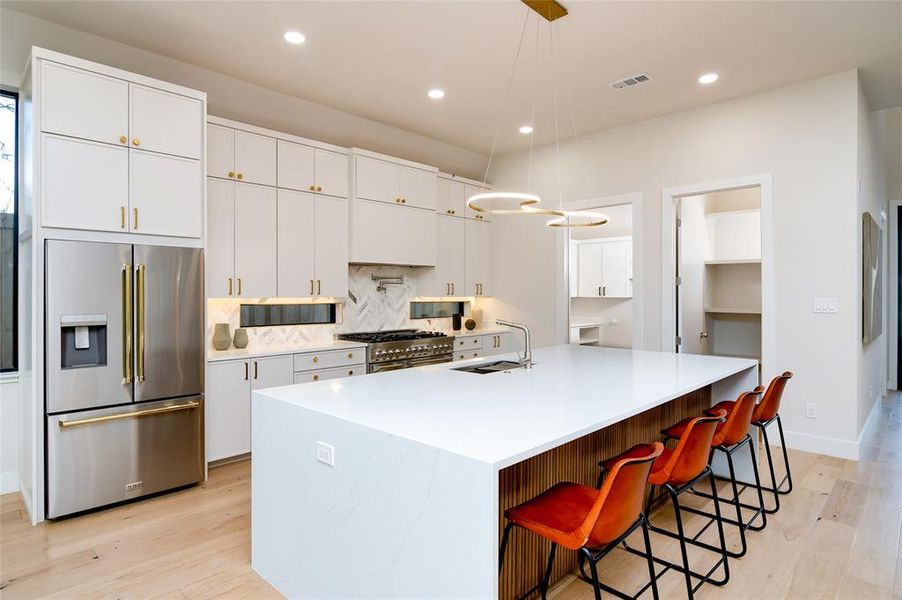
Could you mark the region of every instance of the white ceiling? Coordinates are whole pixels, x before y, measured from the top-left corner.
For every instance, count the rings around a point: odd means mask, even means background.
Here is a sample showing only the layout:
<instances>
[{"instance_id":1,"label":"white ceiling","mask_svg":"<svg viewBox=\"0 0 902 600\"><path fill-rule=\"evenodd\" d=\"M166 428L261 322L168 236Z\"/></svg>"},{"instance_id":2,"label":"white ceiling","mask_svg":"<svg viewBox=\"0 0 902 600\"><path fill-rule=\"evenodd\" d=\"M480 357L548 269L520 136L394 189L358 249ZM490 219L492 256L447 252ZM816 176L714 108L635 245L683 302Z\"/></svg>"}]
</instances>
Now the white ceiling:
<instances>
[{"instance_id":1,"label":"white ceiling","mask_svg":"<svg viewBox=\"0 0 902 600\"><path fill-rule=\"evenodd\" d=\"M555 23L560 68L550 68L548 24L542 20L539 38L541 62L536 63L536 20L529 20L520 63L509 98L507 83L527 8L517 0L477 1L335 1L313 2L59 1L29 2L4 0L5 7L141 48L476 151L489 152L500 114L499 152L524 148L529 140L515 131L519 125L531 120L533 86L538 79L535 144L554 141L551 91L556 88L561 137L571 135L570 96L578 132L583 134L858 67L862 69L865 90L873 110L902 105L902 2L612 2L564 1L571 13ZM608 82L642 72L650 74L652 82L620 92L609 89ZM302 46L289 46L281 38L289 28L304 32L308 42ZM720 73L720 80L710 87L698 85L697 76L710 70ZM439 103L426 98L427 89L441 86L448 95Z\"/></svg>"}]
</instances>

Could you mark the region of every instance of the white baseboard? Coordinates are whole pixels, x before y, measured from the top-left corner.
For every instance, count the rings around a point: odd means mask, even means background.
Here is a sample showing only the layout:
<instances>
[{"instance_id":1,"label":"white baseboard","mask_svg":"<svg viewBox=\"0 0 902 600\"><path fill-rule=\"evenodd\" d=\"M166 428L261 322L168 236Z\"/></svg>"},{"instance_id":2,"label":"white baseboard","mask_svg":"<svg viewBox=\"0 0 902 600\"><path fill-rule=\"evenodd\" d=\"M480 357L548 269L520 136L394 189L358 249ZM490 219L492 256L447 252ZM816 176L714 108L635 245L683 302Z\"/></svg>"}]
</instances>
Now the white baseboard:
<instances>
[{"instance_id":1,"label":"white baseboard","mask_svg":"<svg viewBox=\"0 0 902 600\"><path fill-rule=\"evenodd\" d=\"M787 445L791 449L857 461L859 457L859 445L858 441L845 440L789 431L784 431ZM776 436L771 436L771 443L775 445L779 444L779 438L772 439Z\"/></svg>"},{"instance_id":2,"label":"white baseboard","mask_svg":"<svg viewBox=\"0 0 902 600\"><path fill-rule=\"evenodd\" d=\"M879 418L878 416L880 411L883 395L879 395L876 399L873 404L872 408L864 425L859 433L857 444L861 446L862 444L872 432Z\"/></svg>"},{"instance_id":3,"label":"white baseboard","mask_svg":"<svg viewBox=\"0 0 902 600\"><path fill-rule=\"evenodd\" d=\"M0 473L0 494L5 494L19 491L19 482L18 473L15 471L8 471L6 472Z\"/></svg>"}]
</instances>

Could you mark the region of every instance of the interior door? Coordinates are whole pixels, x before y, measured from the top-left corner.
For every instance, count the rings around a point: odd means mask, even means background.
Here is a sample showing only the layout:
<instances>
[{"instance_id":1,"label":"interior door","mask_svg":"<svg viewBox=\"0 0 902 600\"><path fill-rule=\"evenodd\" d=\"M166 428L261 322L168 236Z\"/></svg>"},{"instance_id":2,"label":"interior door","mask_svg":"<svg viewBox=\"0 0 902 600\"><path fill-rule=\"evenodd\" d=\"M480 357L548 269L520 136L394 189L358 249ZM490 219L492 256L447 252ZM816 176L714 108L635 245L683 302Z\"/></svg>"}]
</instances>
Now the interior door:
<instances>
[{"instance_id":1,"label":"interior door","mask_svg":"<svg viewBox=\"0 0 902 600\"><path fill-rule=\"evenodd\" d=\"M312 296L315 291L315 235L326 235L314 227L314 195L310 193L296 192L279 189L278 193L277 278L278 295L284 297L303 297Z\"/></svg>"},{"instance_id":2,"label":"interior door","mask_svg":"<svg viewBox=\"0 0 902 600\"><path fill-rule=\"evenodd\" d=\"M133 344L130 307L132 283L131 277L132 251L131 245L50 240L46 244L46 335L47 385L46 406L49 413L117 405L132 401L132 362Z\"/></svg>"},{"instance_id":3,"label":"interior door","mask_svg":"<svg viewBox=\"0 0 902 600\"><path fill-rule=\"evenodd\" d=\"M200 160L178 157L136 150L131 150L129 159L130 169L129 185L130 189L131 222L130 231L137 233L194 238L202 237L203 209L203 179Z\"/></svg>"},{"instance_id":4,"label":"interior door","mask_svg":"<svg viewBox=\"0 0 902 600\"><path fill-rule=\"evenodd\" d=\"M277 293L277 197L275 188L246 184L235 184L235 257L236 295L242 297L275 297Z\"/></svg>"},{"instance_id":5,"label":"interior door","mask_svg":"<svg viewBox=\"0 0 902 600\"><path fill-rule=\"evenodd\" d=\"M205 336L204 321L203 251L199 249L138 245L134 246L135 291L135 401L171 398L203 393L204 343Z\"/></svg>"},{"instance_id":6,"label":"interior door","mask_svg":"<svg viewBox=\"0 0 902 600\"><path fill-rule=\"evenodd\" d=\"M200 159L203 146L203 107L199 100L135 84L130 84L130 133L132 146L150 151L196 159Z\"/></svg>"},{"instance_id":7,"label":"interior door","mask_svg":"<svg viewBox=\"0 0 902 600\"><path fill-rule=\"evenodd\" d=\"M676 258L678 283L676 290L677 304L677 332L680 342L678 352L693 354L704 354L708 353L705 306L705 260L707 256L707 245L706 224L703 199L699 197L679 199L676 240L677 246Z\"/></svg>"},{"instance_id":8,"label":"interior door","mask_svg":"<svg viewBox=\"0 0 902 600\"><path fill-rule=\"evenodd\" d=\"M207 253L206 270L207 296L214 298L223 298L232 296L236 293L235 272L235 207L234 192L237 184L233 182L214 178L207 178Z\"/></svg>"},{"instance_id":9,"label":"interior door","mask_svg":"<svg viewBox=\"0 0 902 600\"><path fill-rule=\"evenodd\" d=\"M347 155L317 148L315 152L315 177L318 194L347 198L349 192L348 188L349 180L349 160Z\"/></svg>"},{"instance_id":10,"label":"interior door","mask_svg":"<svg viewBox=\"0 0 902 600\"><path fill-rule=\"evenodd\" d=\"M344 199L316 196L315 201L315 277L317 281L317 295L329 297L346 297L348 292L349 234L348 211L348 201Z\"/></svg>"}]
</instances>

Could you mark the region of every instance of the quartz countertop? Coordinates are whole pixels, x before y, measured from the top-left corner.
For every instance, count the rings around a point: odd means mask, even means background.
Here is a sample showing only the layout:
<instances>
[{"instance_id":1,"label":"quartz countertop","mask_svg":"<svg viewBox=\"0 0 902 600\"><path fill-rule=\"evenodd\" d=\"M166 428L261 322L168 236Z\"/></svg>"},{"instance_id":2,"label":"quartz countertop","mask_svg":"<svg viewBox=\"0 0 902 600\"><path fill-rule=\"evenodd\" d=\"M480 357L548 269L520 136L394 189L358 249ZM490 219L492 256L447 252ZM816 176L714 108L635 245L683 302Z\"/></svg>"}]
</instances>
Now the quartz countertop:
<instances>
[{"instance_id":1,"label":"quartz countertop","mask_svg":"<svg viewBox=\"0 0 902 600\"><path fill-rule=\"evenodd\" d=\"M570 345L560 345L533 350L534 366L531 370L518 369L485 375L456 371L458 367L503 359L517 360L514 353L342 379L265 389L254 393L296 406L493 465L499 469L645 411L683 395L758 365L754 360Z\"/></svg>"},{"instance_id":2,"label":"quartz countertop","mask_svg":"<svg viewBox=\"0 0 902 600\"><path fill-rule=\"evenodd\" d=\"M261 345L242 349L232 348L220 352L210 347L208 351L207 362L214 362L230 360L237 360L262 357L309 352L320 352L332 350L339 350L366 347L364 343L339 340L328 340L319 342L308 342L293 344ZM361 363L365 361L365 356L361 354Z\"/></svg>"}]
</instances>

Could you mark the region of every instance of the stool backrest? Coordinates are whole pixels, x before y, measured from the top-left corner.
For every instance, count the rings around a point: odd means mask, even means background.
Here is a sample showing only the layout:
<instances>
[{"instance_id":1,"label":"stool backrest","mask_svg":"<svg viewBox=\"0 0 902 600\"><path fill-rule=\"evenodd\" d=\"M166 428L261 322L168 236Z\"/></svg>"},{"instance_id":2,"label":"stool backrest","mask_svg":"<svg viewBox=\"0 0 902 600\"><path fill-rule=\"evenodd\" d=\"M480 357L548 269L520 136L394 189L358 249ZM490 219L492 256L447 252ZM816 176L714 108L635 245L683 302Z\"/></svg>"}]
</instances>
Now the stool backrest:
<instances>
[{"instance_id":1,"label":"stool backrest","mask_svg":"<svg viewBox=\"0 0 902 600\"><path fill-rule=\"evenodd\" d=\"M701 416L691 420L682 435L663 469L666 473L666 479L678 484L689 482L699 475L708 465L712 442L718 426L723 421L726 414L726 410L720 410L717 414L710 416Z\"/></svg>"},{"instance_id":2,"label":"stool backrest","mask_svg":"<svg viewBox=\"0 0 902 600\"><path fill-rule=\"evenodd\" d=\"M753 415L753 421L760 422L765 422L774 418L779 410L783 392L789 379L793 377L793 372L786 371L781 375L776 377L772 380L763 396L761 401L757 406Z\"/></svg>"},{"instance_id":3,"label":"stool backrest","mask_svg":"<svg viewBox=\"0 0 902 600\"><path fill-rule=\"evenodd\" d=\"M763 386L758 386L750 392L743 392L735 402L727 417L726 421L720 431L722 438L719 445L728 446L732 446L742 441L748 433L752 420L758 398L764 390Z\"/></svg>"},{"instance_id":4,"label":"stool backrest","mask_svg":"<svg viewBox=\"0 0 902 600\"><path fill-rule=\"evenodd\" d=\"M588 541L590 534L593 540L613 540L621 535L636 522L642 510L647 480L654 461L663 453L663 443L656 442L648 445L648 454L641 456L626 458L615 463L606 477L600 490L595 504L586 519L583 526Z\"/></svg>"}]
</instances>

